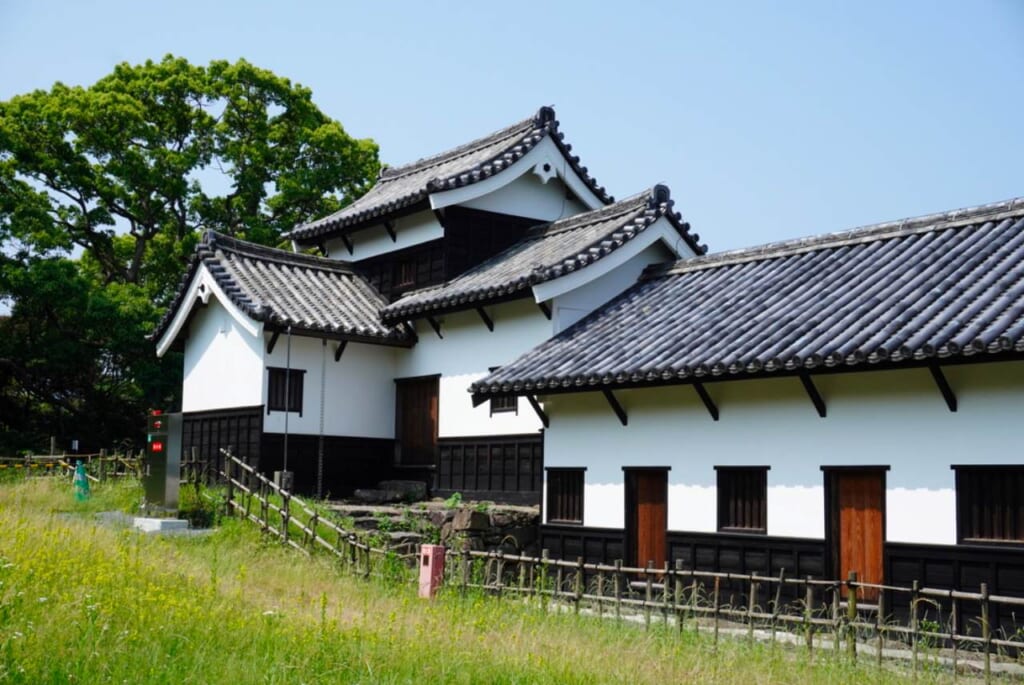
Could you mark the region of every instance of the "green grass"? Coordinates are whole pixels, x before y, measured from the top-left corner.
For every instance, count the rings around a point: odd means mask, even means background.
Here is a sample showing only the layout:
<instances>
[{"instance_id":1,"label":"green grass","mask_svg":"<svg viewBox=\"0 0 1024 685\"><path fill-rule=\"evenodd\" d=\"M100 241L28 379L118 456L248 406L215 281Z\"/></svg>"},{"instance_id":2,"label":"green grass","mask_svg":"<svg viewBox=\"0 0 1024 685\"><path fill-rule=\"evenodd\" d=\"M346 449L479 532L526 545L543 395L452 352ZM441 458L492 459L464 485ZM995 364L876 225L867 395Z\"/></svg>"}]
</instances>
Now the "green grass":
<instances>
[{"instance_id":1,"label":"green grass","mask_svg":"<svg viewBox=\"0 0 1024 685\"><path fill-rule=\"evenodd\" d=\"M799 650L723 640L716 649L707 636L656 628L649 631L590 618L551 614L517 601L447 593L431 603L417 599L412 584L388 586L344 576L336 561L323 556L308 558L263 539L253 525L228 518L208 537L151 537L95 524L94 511L133 506L141 497L137 487L122 483L96 486L89 502L76 502L67 480L34 479L0 485L0 683L579 683L771 682L794 683L898 682L900 676L823 652L810 660Z\"/></svg>"}]
</instances>

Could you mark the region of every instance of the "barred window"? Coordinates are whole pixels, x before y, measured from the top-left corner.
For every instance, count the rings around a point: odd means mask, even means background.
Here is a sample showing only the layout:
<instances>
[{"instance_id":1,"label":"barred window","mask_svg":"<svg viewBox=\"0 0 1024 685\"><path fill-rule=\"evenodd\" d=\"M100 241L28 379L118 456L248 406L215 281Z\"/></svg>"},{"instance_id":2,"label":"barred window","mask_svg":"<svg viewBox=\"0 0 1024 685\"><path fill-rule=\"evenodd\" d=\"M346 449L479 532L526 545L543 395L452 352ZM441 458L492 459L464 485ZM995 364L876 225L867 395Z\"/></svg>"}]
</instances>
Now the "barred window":
<instances>
[{"instance_id":1,"label":"barred window","mask_svg":"<svg viewBox=\"0 0 1024 685\"><path fill-rule=\"evenodd\" d=\"M766 534L767 505L767 476L768 466L716 466L718 510L717 517L717 530Z\"/></svg>"},{"instance_id":2,"label":"barred window","mask_svg":"<svg viewBox=\"0 0 1024 685\"><path fill-rule=\"evenodd\" d=\"M286 411L297 412L301 417L303 409L303 383L305 370L291 369L268 367L268 380L267 411L268 415L272 411Z\"/></svg>"},{"instance_id":3,"label":"barred window","mask_svg":"<svg viewBox=\"0 0 1024 685\"><path fill-rule=\"evenodd\" d=\"M564 523L583 524L584 474L586 468L556 468L552 467L546 469L547 475L547 495L546 500L547 522L552 523Z\"/></svg>"},{"instance_id":4,"label":"barred window","mask_svg":"<svg viewBox=\"0 0 1024 685\"><path fill-rule=\"evenodd\" d=\"M957 542L1011 541L1024 543L1024 465L994 466L978 466L954 465L956 487Z\"/></svg>"}]
</instances>

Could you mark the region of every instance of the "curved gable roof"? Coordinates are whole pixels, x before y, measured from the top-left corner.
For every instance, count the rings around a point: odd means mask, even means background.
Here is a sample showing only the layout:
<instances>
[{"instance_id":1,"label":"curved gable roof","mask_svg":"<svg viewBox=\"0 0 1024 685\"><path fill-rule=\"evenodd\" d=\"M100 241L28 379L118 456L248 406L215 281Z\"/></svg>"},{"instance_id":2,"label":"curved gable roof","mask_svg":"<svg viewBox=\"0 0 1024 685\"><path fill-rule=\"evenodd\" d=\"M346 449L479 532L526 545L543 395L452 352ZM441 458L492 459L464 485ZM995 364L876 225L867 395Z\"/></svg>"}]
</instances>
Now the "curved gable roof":
<instances>
[{"instance_id":1,"label":"curved gable roof","mask_svg":"<svg viewBox=\"0 0 1024 685\"><path fill-rule=\"evenodd\" d=\"M399 321L453 308L472 306L511 296L517 292L581 269L613 252L643 232L661 217L666 217L696 254L703 254L707 247L699 244L699 235L690 233L689 224L683 223L680 215L672 210L674 204L667 186L657 185L649 190L605 207L535 227L521 240L502 252L445 284L409 293L383 310L384 321Z\"/></svg>"},{"instance_id":2,"label":"curved gable roof","mask_svg":"<svg viewBox=\"0 0 1024 685\"><path fill-rule=\"evenodd\" d=\"M445 152L402 166L383 168L376 185L356 201L331 215L297 227L288 234L291 239L302 242L360 227L421 203L432 193L468 186L499 174L521 158L546 137L555 143L574 171L602 202L609 203L614 200L580 164L579 157L571 155L571 145L565 143L552 107L541 107L536 115L486 136Z\"/></svg>"},{"instance_id":3,"label":"curved gable roof","mask_svg":"<svg viewBox=\"0 0 1024 685\"><path fill-rule=\"evenodd\" d=\"M479 397L512 392L555 392L714 380L835 367L862 367L883 363L894 365L922 360L1024 352L1024 198L984 206L860 228L846 232L680 261L671 266L650 269L638 284L601 309L472 386Z\"/></svg>"},{"instance_id":4,"label":"curved gable roof","mask_svg":"<svg viewBox=\"0 0 1024 685\"><path fill-rule=\"evenodd\" d=\"M202 268L206 269L231 302L252 319L281 327L291 326L295 329L381 343L407 344L412 342L412 332L405 326L388 326L381 322L380 311L386 303L383 297L346 263L262 246L208 231L199 244L174 300L151 337L157 339L164 336L181 307L191 307L193 302L186 302L190 284Z\"/></svg>"}]
</instances>

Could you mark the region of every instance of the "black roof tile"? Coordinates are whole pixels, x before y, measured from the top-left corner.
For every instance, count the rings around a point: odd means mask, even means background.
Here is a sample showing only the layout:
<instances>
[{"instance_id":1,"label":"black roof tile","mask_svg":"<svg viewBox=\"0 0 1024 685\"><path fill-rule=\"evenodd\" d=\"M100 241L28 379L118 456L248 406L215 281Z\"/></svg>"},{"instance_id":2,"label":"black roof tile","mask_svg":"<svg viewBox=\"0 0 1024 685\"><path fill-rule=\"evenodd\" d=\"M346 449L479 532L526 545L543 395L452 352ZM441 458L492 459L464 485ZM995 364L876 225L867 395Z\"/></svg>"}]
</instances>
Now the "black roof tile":
<instances>
[{"instance_id":1,"label":"black roof tile","mask_svg":"<svg viewBox=\"0 0 1024 685\"><path fill-rule=\"evenodd\" d=\"M606 204L614 200L588 173L587 168L581 165L577 156L571 155L571 145L565 143L553 108L544 106L533 116L489 135L448 151L406 165L382 169L377 184L356 201L331 215L297 227L288 234L291 239L303 242L361 227L368 223L386 218L425 201L431 193L467 186L496 175L516 162L546 137L550 137L561 151L574 171L585 181L592 192Z\"/></svg>"},{"instance_id":2,"label":"black roof tile","mask_svg":"<svg viewBox=\"0 0 1024 685\"><path fill-rule=\"evenodd\" d=\"M835 367L853 367L1024 351L1024 198L867 227L846 232L699 257L649 269L639 283L598 311L473 385L472 391L481 396L513 392L524 393L710 380Z\"/></svg>"},{"instance_id":3,"label":"black roof tile","mask_svg":"<svg viewBox=\"0 0 1024 685\"><path fill-rule=\"evenodd\" d=\"M608 206L535 227L520 241L497 255L444 284L409 293L383 310L384 321L399 321L428 315L434 312L481 305L494 300L511 296L532 286L567 274L599 260L631 240L664 215L698 255L706 251L706 247L698 244L699 236L689 232L689 224L683 223L679 214L671 211L674 203L666 186L659 185L649 190Z\"/></svg>"},{"instance_id":4,"label":"black roof tile","mask_svg":"<svg viewBox=\"0 0 1024 685\"><path fill-rule=\"evenodd\" d=\"M201 266L205 266L231 301L254 320L282 327L291 326L298 330L385 343L405 344L412 342L413 333L405 325L389 326L380 322L380 311L387 301L346 263L262 246L208 231L198 246L173 302L151 337L156 340L163 335L183 301L192 280Z\"/></svg>"}]
</instances>

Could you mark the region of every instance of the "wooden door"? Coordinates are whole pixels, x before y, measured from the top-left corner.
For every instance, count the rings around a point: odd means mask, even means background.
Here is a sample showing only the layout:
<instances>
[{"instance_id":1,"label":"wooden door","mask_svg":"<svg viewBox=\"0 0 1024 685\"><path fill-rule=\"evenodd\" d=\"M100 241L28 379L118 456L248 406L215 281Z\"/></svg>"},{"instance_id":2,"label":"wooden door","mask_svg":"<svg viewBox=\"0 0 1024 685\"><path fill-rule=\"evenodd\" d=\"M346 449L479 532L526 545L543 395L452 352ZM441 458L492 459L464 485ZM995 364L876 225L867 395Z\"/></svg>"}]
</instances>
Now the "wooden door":
<instances>
[{"instance_id":1,"label":"wooden door","mask_svg":"<svg viewBox=\"0 0 1024 685\"><path fill-rule=\"evenodd\" d=\"M403 465L434 465L437 451L439 376L396 380L396 438L398 449L398 464Z\"/></svg>"},{"instance_id":2,"label":"wooden door","mask_svg":"<svg viewBox=\"0 0 1024 685\"><path fill-rule=\"evenodd\" d=\"M636 567L645 567L650 561L658 568L663 567L666 560L667 508L667 469L657 468L625 469L625 489L626 539L629 557L628 563Z\"/></svg>"},{"instance_id":3,"label":"wooden door","mask_svg":"<svg viewBox=\"0 0 1024 685\"><path fill-rule=\"evenodd\" d=\"M844 581L851 571L856 571L859 582L884 583L885 497L885 471L881 469L832 470L827 476L832 481L828 486L830 505L827 513L835 577ZM865 589L858 595L862 600L877 601L878 590Z\"/></svg>"}]
</instances>

